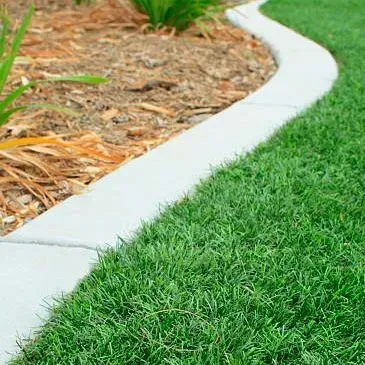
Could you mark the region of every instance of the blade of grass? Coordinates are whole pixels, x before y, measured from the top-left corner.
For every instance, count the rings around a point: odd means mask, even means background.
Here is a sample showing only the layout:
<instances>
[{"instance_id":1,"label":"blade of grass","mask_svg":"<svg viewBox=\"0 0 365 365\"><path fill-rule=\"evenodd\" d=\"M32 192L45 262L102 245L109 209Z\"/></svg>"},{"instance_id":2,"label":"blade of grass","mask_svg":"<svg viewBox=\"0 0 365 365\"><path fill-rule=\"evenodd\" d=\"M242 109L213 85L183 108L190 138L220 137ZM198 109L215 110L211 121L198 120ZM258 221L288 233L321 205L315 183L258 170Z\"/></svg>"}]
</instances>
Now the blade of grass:
<instances>
[{"instance_id":1,"label":"blade of grass","mask_svg":"<svg viewBox=\"0 0 365 365\"><path fill-rule=\"evenodd\" d=\"M12 115L19 111L21 111L27 109L27 107L25 106L18 106L20 107L16 107L9 110L0 114L0 126L4 125L9 119Z\"/></svg>"},{"instance_id":2,"label":"blade of grass","mask_svg":"<svg viewBox=\"0 0 365 365\"><path fill-rule=\"evenodd\" d=\"M109 81L108 79L103 77L90 75L78 75L74 76L67 76L51 77L41 82L71 82L87 84L96 85L106 83Z\"/></svg>"},{"instance_id":3,"label":"blade of grass","mask_svg":"<svg viewBox=\"0 0 365 365\"><path fill-rule=\"evenodd\" d=\"M0 115L0 126L4 125L9 119L12 115L20 111L23 111L27 109L46 109L54 111L62 114L66 114L75 117L80 116L80 113L66 107L62 107L54 104L49 104L46 103L42 104L35 104L25 105L13 108L1 114Z\"/></svg>"},{"instance_id":4,"label":"blade of grass","mask_svg":"<svg viewBox=\"0 0 365 365\"><path fill-rule=\"evenodd\" d=\"M32 17L34 13L35 9L34 5L31 5L29 9L24 18L13 40L11 48L11 53L15 56L18 52L20 48L20 46L25 35L26 31L30 24Z\"/></svg>"},{"instance_id":5,"label":"blade of grass","mask_svg":"<svg viewBox=\"0 0 365 365\"><path fill-rule=\"evenodd\" d=\"M35 104L20 106L7 110L8 107L29 89L35 85L40 83L57 82L71 82L96 85L108 82L108 79L99 76L87 75L76 75L74 76L63 76L51 77L45 80L34 81L26 85L17 88L6 96L0 103L0 126L6 123L12 115L19 111L20 111L30 108L40 108L52 110L61 113L65 113L74 116L78 116L80 114L68 108L59 106L52 104ZM2 93L11 71L26 31L30 23L34 10L34 6L32 6L27 13L22 22L12 42L10 52L0 65L0 94ZM6 39L8 26L8 22L7 18L3 17L4 24L0 36L0 55L4 55L6 51Z\"/></svg>"},{"instance_id":6,"label":"blade of grass","mask_svg":"<svg viewBox=\"0 0 365 365\"><path fill-rule=\"evenodd\" d=\"M19 87L13 91L0 102L0 114L2 114L9 105L10 105L26 91L35 85L36 85L36 82L32 82L28 84L20 87Z\"/></svg>"},{"instance_id":7,"label":"blade of grass","mask_svg":"<svg viewBox=\"0 0 365 365\"><path fill-rule=\"evenodd\" d=\"M6 39L8 31L9 23L9 21L7 17L3 16L2 19L2 28L0 38L0 59L2 59L4 55L6 47Z\"/></svg>"},{"instance_id":8,"label":"blade of grass","mask_svg":"<svg viewBox=\"0 0 365 365\"><path fill-rule=\"evenodd\" d=\"M10 55L5 59L0 69L0 92L2 92L7 81L8 77L13 65L26 31L29 25L34 12L34 6L31 6L29 10L23 20L19 29L12 42Z\"/></svg>"},{"instance_id":9,"label":"blade of grass","mask_svg":"<svg viewBox=\"0 0 365 365\"><path fill-rule=\"evenodd\" d=\"M7 107L12 103L26 91L32 87L40 83L55 82L73 82L87 84L95 85L108 82L106 78L96 76L86 75L82 75L80 76L65 76L49 78L45 80L40 80L31 82L28 84L20 87L10 93L0 104L0 114L2 114ZM70 108L59 107L55 106L57 105L45 104L36 104L28 106L30 108L38 107L43 108L47 108L64 113L76 116L80 113L74 112ZM1 124L1 116L0 118L0 126Z\"/></svg>"},{"instance_id":10,"label":"blade of grass","mask_svg":"<svg viewBox=\"0 0 365 365\"><path fill-rule=\"evenodd\" d=\"M10 57L5 57L7 58L4 58L2 63L0 67L0 94L2 93L7 80L9 74L11 70L11 61Z\"/></svg>"},{"instance_id":11,"label":"blade of grass","mask_svg":"<svg viewBox=\"0 0 365 365\"><path fill-rule=\"evenodd\" d=\"M44 103L40 104L31 104L23 106L26 109L46 109L57 112L62 114L66 114L72 116L80 116L81 113L69 108L60 106L53 104Z\"/></svg>"}]
</instances>

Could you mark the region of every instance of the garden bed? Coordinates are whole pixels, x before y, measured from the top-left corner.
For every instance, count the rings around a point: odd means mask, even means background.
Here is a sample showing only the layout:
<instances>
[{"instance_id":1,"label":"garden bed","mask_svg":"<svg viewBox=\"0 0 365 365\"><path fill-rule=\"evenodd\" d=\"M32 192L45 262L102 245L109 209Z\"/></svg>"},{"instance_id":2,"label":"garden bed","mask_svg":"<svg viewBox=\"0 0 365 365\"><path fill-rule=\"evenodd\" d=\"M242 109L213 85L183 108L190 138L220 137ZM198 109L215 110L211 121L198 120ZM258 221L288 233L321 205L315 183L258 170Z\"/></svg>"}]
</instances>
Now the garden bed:
<instances>
[{"instance_id":1,"label":"garden bed","mask_svg":"<svg viewBox=\"0 0 365 365\"><path fill-rule=\"evenodd\" d=\"M107 77L111 82L98 87L70 84L56 84L39 86L22 97L21 104L40 103L53 103L70 107L79 112L79 116L71 117L52 112L30 111L14 118L12 122L0 128L0 142L22 138L38 138L24 146L0 150L0 235L12 231L58 202L81 191L83 187L113 170L118 166L168 140L217 113L256 90L271 77L276 68L274 61L268 50L252 36L226 23L219 14L203 25L193 27L177 35L172 29L166 28L153 32L148 31L147 18L124 1L98 1L96 5L88 7L52 6L38 9L23 43L22 53L11 76L10 84L17 85L28 81L56 75L79 74L97 74ZM9 9L12 19L20 19L25 9L24 4L10 4Z\"/></svg>"}]
</instances>

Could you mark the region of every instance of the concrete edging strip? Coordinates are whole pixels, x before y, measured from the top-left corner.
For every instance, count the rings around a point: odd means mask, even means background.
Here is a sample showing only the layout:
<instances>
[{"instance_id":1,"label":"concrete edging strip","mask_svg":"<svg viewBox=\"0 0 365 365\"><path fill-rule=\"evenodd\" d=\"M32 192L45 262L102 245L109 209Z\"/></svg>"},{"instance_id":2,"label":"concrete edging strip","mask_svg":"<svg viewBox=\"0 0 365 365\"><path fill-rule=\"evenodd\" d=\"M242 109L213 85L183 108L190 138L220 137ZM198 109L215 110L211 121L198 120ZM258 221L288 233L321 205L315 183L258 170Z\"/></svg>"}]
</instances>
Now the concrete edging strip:
<instances>
[{"instance_id":1,"label":"concrete edging strip","mask_svg":"<svg viewBox=\"0 0 365 365\"><path fill-rule=\"evenodd\" d=\"M250 96L181 135L121 167L91 186L82 194L68 199L31 222L2 239L0 245L3 257L12 257L11 252L20 257L21 270L15 270L5 262L1 265L0 276L1 293L0 300L1 316L11 317L10 325L0 328L0 362L3 363L9 343L5 338L13 338L17 331L22 334L38 324L34 320L34 313L38 312L44 297L56 294L58 290L70 290L88 270L88 263L96 257L95 249L114 244L118 236L128 239L140 226L142 221L148 221L157 216L162 205L176 201L192 190L200 180L210 175L212 169L252 149L270 136L278 128L307 108L330 90L338 74L336 62L326 49L259 13L258 9L266 0L239 6L227 12L227 17L236 25L252 33L270 47L280 68L270 81ZM24 297L23 289L31 284L26 280L22 281L24 273L33 279L31 285L42 289L45 284L41 276L47 274L47 290L32 290L25 292L29 297ZM32 306L10 306L11 301L16 302L18 293ZM44 258L43 265L33 265L39 257ZM46 262L60 263L52 269ZM63 279L60 273L69 272Z\"/></svg>"},{"instance_id":2,"label":"concrete edging strip","mask_svg":"<svg viewBox=\"0 0 365 365\"><path fill-rule=\"evenodd\" d=\"M97 254L95 250L87 250L78 248L70 249L66 247L54 247L22 244L17 245L1 242L0 248L0 364L5 364L18 349L16 343L18 336L22 338L31 336L34 329L43 321L39 318L47 318L47 303L52 303L53 297L72 290L77 282L89 272L91 264L97 260Z\"/></svg>"}]
</instances>

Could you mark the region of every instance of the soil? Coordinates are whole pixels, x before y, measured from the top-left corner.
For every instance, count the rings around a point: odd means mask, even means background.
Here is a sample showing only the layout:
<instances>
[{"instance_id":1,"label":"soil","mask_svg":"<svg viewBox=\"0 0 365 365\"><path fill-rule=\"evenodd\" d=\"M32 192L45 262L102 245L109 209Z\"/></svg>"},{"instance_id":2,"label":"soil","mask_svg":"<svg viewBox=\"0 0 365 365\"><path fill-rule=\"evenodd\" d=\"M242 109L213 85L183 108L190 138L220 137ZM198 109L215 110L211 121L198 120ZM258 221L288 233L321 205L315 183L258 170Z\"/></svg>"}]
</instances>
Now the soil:
<instances>
[{"instance_id":1,"label":"soil","mask_svg":"<svg viewBox=\"0 0 365 365\"><path fill-rule=\"evenodd\" d=\"M6 179L1 187L0 200L0 235L11 231L58 202L79 191L75 186L83 187L101 177L122 163L142 154L208 118L255 91L271 77L276 70L275 62L267 49L254 37L228 24L218 15L202 25L194 26L179 35L172 29L165 28L152 32L148 27L146 17L130 6L127 0L100 0L93 6L76 8L68 5L63 6L50 4L38 8L23 44L21 54L11 75L9 85L14 87L28 81L56 75L91 74L106 76L110 82L100 86L60 83L40 86L30 91L18 101L19 104L50 103L66 106L80 113L76 118L56 113L32 110L17 116L8 124L0 128L0 143L16 138L49 137L64 141L64 145L56 143L57 151L62 150L50 163L57 163L57 180L49 178L54 172L45 171L34 163L28 163L27 170L38 189L38 195L23 183L17 182L12 171L1 167L8 166L16 169L17 177L24 166L13 157L25 152L49 165L50 150L43 150L36 146L18 146L10 150L13 158L0 153L0 179L12 177L16 180L9 183ZM9 13L13 21L21 18L26 7L21 1L14 4L9 4ZM44 148L49 148L53 144L43 140ZM63 176L59 171L66 163L67 167Z\"/></svg>"}]
</instances>

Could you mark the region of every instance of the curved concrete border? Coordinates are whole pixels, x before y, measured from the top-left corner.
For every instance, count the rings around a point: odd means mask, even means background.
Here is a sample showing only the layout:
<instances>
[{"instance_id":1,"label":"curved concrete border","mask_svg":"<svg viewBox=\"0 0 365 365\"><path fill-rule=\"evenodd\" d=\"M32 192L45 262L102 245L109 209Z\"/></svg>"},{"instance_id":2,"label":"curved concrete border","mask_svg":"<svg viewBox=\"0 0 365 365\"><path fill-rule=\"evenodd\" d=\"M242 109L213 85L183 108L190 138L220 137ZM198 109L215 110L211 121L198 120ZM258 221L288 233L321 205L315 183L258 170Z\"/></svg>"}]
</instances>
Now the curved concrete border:
<instances>
[{"instance_id":1,"label":"curved concrete border","mask_svg":"<svg viewBox=\"0 0 365 365\"><path fill-rule=\"evenodd\" d=\"M140 226L142 221L147 221L159 215L161 205L176 201L192 190L201 179L210 175L212 169L252 149L271 135L276 129L308 107L330 90L337 76L337 66L331 55L322 47L274 21L270 20L259 13L258 8L265 0L240 6L227 12L228 18L235 24L254 34L271 48L279 66L278 71L270 81L256 92L187 132L123 166L91 186L83 194L70 198L6 237L0 242L0 322L6 324L0 328L0 362L5 363L5 350L11 350L9 347L16 333L23 334L38 323L36 315L44 298L54 295L60 290L70 290L80 277L86 274L89 268L88 263L96 258L95 249L114 244L118 236L128 239Z\"/></svg>"}]
</instances>

